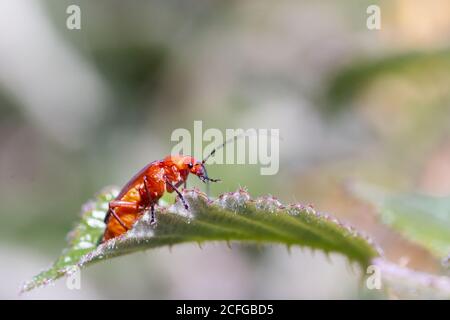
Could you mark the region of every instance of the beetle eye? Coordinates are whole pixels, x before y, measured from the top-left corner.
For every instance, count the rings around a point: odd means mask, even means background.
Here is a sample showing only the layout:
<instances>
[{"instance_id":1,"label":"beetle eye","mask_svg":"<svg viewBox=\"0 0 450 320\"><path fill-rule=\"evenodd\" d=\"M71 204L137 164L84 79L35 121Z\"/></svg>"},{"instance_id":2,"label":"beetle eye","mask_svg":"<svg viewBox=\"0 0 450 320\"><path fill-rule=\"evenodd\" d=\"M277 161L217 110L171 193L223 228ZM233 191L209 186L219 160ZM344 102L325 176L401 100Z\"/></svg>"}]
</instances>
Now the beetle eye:
<instances>
[{"instance_id":1,"label":"beetle eye","mask_svg":"<svg viewBox=\"0 0 450 320\"><path fill-rule=\"evenodd\" d=\"M193 164L191 163L188 164L189 169L192 169L193 168Z\"/></svg>"}]
</instances>

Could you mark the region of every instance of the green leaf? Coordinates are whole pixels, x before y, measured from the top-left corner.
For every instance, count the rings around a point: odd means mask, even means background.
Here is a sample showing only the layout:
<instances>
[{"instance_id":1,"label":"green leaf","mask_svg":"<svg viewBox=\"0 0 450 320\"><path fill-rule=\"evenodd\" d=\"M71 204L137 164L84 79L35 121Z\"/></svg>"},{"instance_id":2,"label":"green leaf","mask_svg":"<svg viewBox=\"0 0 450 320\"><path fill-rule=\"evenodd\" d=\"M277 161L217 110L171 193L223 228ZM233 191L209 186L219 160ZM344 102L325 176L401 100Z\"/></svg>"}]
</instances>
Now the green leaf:
<instances>
[{"instance_id":1,"label":"green leaf","mask_svg":"<svg viewBox=\"0 0 450 320\"><path fill-rule=\"evenodd\" d=\"M112 200L119 193L114 187L108 190L106 189L97 195L96 200L92 200L83 205L82 210L81 220L75 228L68 236L68 247L64 249L59 258L55 261L51 267L35 276L32 280L24 284L22 291L27 291L37 286L45 285L58 278L64 275L69 274L74 271L74 267L76 267L82 257L96 248L98 239L102 236L105 228L104 220L108 206L108 202Z\"/></svg>"},{"instance_id":2,"label":"green leaf","mask_svg":"<svg viewBox=\"0 0 450 320\"><path fill-rule=\"evenodd\" d=\"M440 258L447 256L450 251L450 197L435 197L418 194L408 194L392 195L373 187L359 185L351 188L353 193L363 199L373 204L376 208L382 219L382 221L397 230L410 240L419 244L427 248L433 253Z\"/></svg>"},{"instance_id":3,"label":"green leaf","mask_svg":"<svg viewBox=\"0 0 450 320\"><path fill-rule=\"evenodd\" d=\"M38 286L46 284L62 276L93 263L136 251L188 242L223 241L241 241L257 243L277 243L289 246L298 245L329 252L337 252L347 256L350 261L356 261L364 268L368 266L373 258L379 256L378 251L370 241L351 227L345 226L332 217L318 213L310 207L295 205L284 206L277 199L270 197L251 199L248 193L243 190L225 194L213 201L208 199L206 195L196 190L185 190L184 195L190 206L189 212L177 201L174 205L167 207L159 207L157 211L157 227L150 225L148 214L142 217L130 231L97 247L96 244L104 229L103 219L108 207L108 201L114 198L117 190L100 193L96 200L87 204L83 210L81 223L76 227L68 247L51 267L37 275L23 287L23 291L27 291Z\"/></svg>"}]
</instances>

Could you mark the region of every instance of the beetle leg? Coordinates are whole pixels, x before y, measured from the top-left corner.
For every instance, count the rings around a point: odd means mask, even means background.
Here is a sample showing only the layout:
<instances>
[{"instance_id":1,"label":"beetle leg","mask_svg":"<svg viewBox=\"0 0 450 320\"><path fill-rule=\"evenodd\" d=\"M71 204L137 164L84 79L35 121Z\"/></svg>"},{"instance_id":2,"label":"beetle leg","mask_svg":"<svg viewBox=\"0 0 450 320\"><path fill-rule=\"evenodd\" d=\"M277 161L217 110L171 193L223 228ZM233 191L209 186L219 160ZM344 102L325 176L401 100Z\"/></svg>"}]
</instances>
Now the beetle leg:
<instances>
[{"instance_id":1,"label":"beetle leg","mask_svg":"<svg viewBox=\"0 0 450 320\"><path fill-rule=\"evenodd\" d=\"M105 224L107 221L108 218L109 220L109 214L110 212L113 216L119 223L124 229L128 231L129 229L120 218L111 207L108 211L108 213L105 218Z\"/></svg>"},{"instance_id":2,"label":"beetle leg","mask_svg":"<svg viewBox=\"0 0 450 320\"><path fill-rule=\"evenodd\" d=\"M166 183L177 193L181 200L186 210L189 210L189 207L186 202L183 196L179 190L178 190L176 186L171 183L166 177L165 179Z\"/></svg>"},{"instance_id":3,"label":"beetle leg","mask_svg":"<svg viewBox=\"0 0 450 320\"><path fill-rule=\"evenodd\" d=\"M151 216L150 224L153 225L156 223L155 206L153 202L150 206ZM150 191L148 187L148 183L147 178L148 180L147 176L144 176L144 186L146 190L147 196L150 202Z\"/></svg>"},{"instance_id":4,"label":"beetle leg","mask_svg":"<svg viewBox=\"0 0 450 320\"><path fill-rule=\"evenodd\" d=\"M145 190L149 201L150 201L150 191L148 185L148 180L147 176L144 176L144 180L143 178Z\"/></svg>"},{"instance_id":5,"label":"beetle leg","mask_svg":"<svg viewBox=\"0 0 450 320\"><path fill-rule=\"evenodd\" d=\"M155 208L154 204L152 204L150 209L151 211L151 217L150 224L152 225L156 224L156 221Z\"/></svg>"},{"instance_id":6,"label":"beetle leg","mask_svg":"<svg viewBox=\"0 0 450 320\"><path fill-rule=\"evenodd\" d=\"M109 202L109 207L112 208L120 207L121 208L135 209L135 211L139 207L136 202L127 201L119 200L113 200Z\"/></svg>"},{"instance_id":7,"label":"beetle leg","mask_svg":"<svg viewBox=\"0 0 450 320\"><path fill-rule=\"evenodd\" d=\"M133 202L118 200L114 200L109 203L109 209L107 214L105 218L105 222L106 224L109 218L109 214L111 213L113 217L117 220L122 227L128 231L129 229L116 213L115 214L114 208L124 208L135 209L137 208L137 204Z\"/></svg>"}]
</instances>

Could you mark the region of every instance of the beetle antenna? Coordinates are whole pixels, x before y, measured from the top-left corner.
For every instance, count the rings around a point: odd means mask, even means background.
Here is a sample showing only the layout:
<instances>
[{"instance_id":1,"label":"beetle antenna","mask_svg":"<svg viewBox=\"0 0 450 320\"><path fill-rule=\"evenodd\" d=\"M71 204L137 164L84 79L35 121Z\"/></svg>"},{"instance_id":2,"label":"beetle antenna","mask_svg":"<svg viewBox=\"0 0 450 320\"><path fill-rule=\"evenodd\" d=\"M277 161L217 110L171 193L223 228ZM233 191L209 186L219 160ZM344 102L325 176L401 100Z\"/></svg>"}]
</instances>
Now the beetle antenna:
<instances>
[{"instance_id":1,"label":"beetle antenna","mask_svg":"<svg viewBox=\"0 0 450 320\"><path fill-rule=\"evenodd\" d=\"M227 140L223 143L217 147L212 150L202 161L201 164L205 173L205 181L207 185L206 190L207 188L207 193L209 196L209 191L210 187L209 183L212 182L219 182L222 180L218 179L212 179L208 177L205 166L204 165L208 159L216 153L216 151L221 149L227 145L228 144L235 141L240 138L247 136L252 136L248 134L244 133L239 134Z\"/></svg>"},{"instance_id":2,"label":"beetle antenna","mask_svg":"<svg viewBox=\"0 0 450 320\"><path fill-rule=\"evenodd\" d=\"M206 170L206 166L205 168L204 163L202 163L203 170L205 174L206 191L207 196L209 197L210 195L210 183L208 174Z\"/></svg>"},{"instance_id":3,"label":"beetle antenna","mask_svg":"<svg viewBox=\"0 0 450 320\"><path fill-rule=\"evenodd\" d=\"M245 134L240 134L242 135L237 135L227 140L223 143L217 147L212 150L211 153L204 158L201 163L203 164L201 165L205 164L208 159L215 154L217 150L219 150L228 144L234 141L243 136L245 136Z\"/></svg>"},{"instance_id":4,"label":"beetle antenna","mask_svg":"<svg viewBox=\"0 0 450 320\"><path fill-rule=\"evenodd\" d=\"M217 147L212 150L209 155L208 155L203 159L201 163L204 164L205 164L208 159L216 153L216 151L221 149L227 145L228 144L235 141L240 138L247 136L254 136L254 134L248 134L244 132L244 133L239 134L227 140L223 143ZM278 138L282 140L282 138L280 137ZM258 135L257 133L256 135ZM271 136L270 134L269 136Z\"/></svg>"},{"instance_id":5,"label":"beetle antenna","mask_svg":"<svg viewBox=\"0 0 450 320\"><path fill-rule=\"evenodd\" d=\"M215 154L217 150L219 150L225 146L229 143L230 143L245 135L245 132L244 134L238 135L235 136L227 140L223 143L217 147L212 150L210 154L205 157L202 161L201 164L205 173L205 178L204 182L206 183L206 193L209 197L210 191L210 182L219 182L222 180L218 179L212 179L208 176L205 165L204 165L209 158Z\"/></svg>"}]
</instances>

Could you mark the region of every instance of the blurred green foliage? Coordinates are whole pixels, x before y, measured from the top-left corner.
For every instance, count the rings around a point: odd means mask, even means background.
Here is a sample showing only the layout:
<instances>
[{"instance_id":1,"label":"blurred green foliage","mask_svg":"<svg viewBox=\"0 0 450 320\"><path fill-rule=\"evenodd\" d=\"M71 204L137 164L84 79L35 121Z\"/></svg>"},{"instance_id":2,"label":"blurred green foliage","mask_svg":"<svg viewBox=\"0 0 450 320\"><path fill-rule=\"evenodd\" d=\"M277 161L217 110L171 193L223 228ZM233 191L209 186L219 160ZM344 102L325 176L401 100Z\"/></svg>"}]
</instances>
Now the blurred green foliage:
<instances>
[{"instance_id":1,"label":"blurred green foliage","mask_svg":"<svg viewBox=\"0 0 450 320\"><path fill-rule=\"evenodd\" d=\"M383 222L397 230L409 239L422 245L428 249L439 258L443 259L450 251L450 197L435 197L419 194L391 194L372 187L364 186L360 186L353 187L353 192L357 195L373 204L380 216Z\"/></svg>"}]
</instances>

